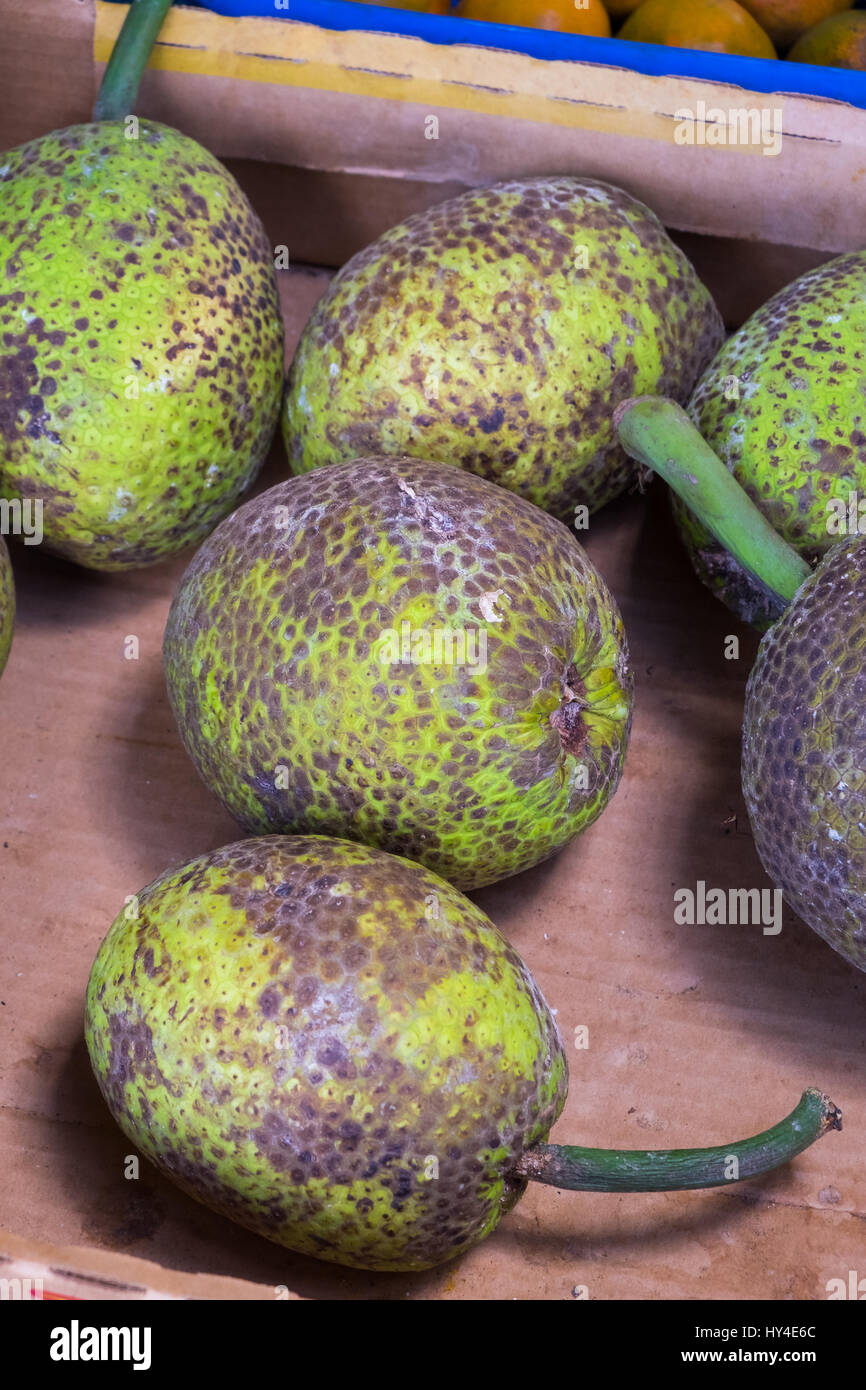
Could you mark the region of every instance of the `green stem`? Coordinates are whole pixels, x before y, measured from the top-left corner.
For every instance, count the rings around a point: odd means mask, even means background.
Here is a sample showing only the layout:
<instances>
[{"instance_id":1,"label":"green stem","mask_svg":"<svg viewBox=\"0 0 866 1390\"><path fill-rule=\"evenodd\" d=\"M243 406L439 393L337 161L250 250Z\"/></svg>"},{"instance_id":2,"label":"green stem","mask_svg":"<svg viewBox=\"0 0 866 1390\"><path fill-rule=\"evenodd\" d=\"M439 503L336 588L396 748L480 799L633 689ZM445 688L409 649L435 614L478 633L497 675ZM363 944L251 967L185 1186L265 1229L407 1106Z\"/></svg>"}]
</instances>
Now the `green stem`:
<instances>
[{"instance_id":1,"label":"green stem","mask_svg":"<svg viewBox=\"0 0 866 1390\"><path fill-rule=\"evenodd\" d=\"M643 395L624 402L614 410L614 423L624 448L634 459L661 475L719 541L752 576L786 604L811 572L809 566L773 529L675 401Z\"/></svg>"},{"instance_id":2,"label":"green stem","mask_svg":"<svg viewBox=\"0 0 866 1390\"><path fill-rule=\"evenodd\" d=\"M133 0L109 59L94 107L94 121L120 120L131 113L136 102L141 78L172 0Z\"/></svg>"},{"instance_id":3,"label":"green stem","mask_svg":"<svg viewBox=\"0 0 866 1390\"><path fill-rule=\"evenodd\" d=\"M804 1092L797 1107L783 1120L770 1129L751 1138L712 1148L663 1151L608 1150L556 1145L536 1145L525 1152L517 1163L517 1176L564 1189L609 1192L642 1192L696 1189L719 1186L757 1176L789 1161L829 1130L842 1128L841 1111L822 1093L812 1087Z\"/></svg>"}]
</instances>

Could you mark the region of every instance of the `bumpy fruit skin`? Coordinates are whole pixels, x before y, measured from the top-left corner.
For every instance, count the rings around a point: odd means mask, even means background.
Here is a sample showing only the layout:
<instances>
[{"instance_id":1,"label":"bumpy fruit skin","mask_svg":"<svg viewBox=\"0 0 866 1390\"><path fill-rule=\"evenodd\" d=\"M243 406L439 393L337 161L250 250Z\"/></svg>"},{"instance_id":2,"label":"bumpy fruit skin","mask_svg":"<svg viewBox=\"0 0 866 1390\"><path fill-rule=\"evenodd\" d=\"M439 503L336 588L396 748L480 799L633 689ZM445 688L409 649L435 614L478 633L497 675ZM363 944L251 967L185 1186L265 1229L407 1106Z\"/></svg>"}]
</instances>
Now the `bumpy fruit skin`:
<instances>
[{"instance_id":1,"label":"bumpy fruit skin","mask_svg":"<svg viewBox=\"0 0 866 1390\"><path fill-rule=\"evenodd\" d=\"M4 540L0 536L0 675L5 667L12 641L15 607L14 579L8 551Z\"/></svg>"},{"instance_id":2,"label":"bumpy fruit skin","mask_svg":"<svg viewBox=\"0 0 866 1390\"><path fill-rule=\"evenodd\" d=\"M229 845L165 874L137 896L136 915L120 914L98 952L88 984L86 1043L104 1097L125 1134L191 1196L275 1242L323 1259L374 1270L419 1270L446 1261L485 1238L526 1185L511 1171L525 1148L544 1139L566 1100L568 1068L555 1023L527 967L481 911L445 882L414 864L366 847L315 837L266 837Z\"/></svg>"},{"instance_id":3,"label":"bumpy fruit skin","mask_svg":"<svg viewBox=\"0 0 866 1390\"><path fill-rule=\"evenodd\" d=\"M126 139L124 123L104 122L68 127L0 155L0 459L0 495L43 500L45 547L89 568L119 570L152 564L206 535L248 486L263 461L278 419L283 361L282 323L272 254L257 216L226 169L200 145L168 127L141 120L137 139Z\"/></svg>"},{"instance_id":4,"label":"bumpy fruit skin","mask_svg":"<svg viewBox=\"0 0 866 1390\"><path fill-rule=\"evenodd\" d=\"M725 344L696 387L687 410L699 430L777 532L812 564L838 542L840 533L829 503L836 498L847 508L852 491L866 502L866 397L863 390L866 347L866 252L845 254L798 278L766 303ZM759 588L679 500L674 498L674 514L699 578L743 619L764 629L781 613L781 607Z\"/></svg>"},{"instance_id":5,"label":"bumpy fruit skin","mask_svg":"<svg viewBox=\"0 0 866 1390\"><path fill-rule=\"evenodd\" d=\"M764 636L747 686L743 739L743 791L758 851L765 869L803 920L860 970L866 970L866 543L857 536L838 545L803 584L782 619Z\"/></svg>"},{"instance_id":6,"label":"bumpy fruit skin","mask_svg":"<svg viewBox=\"0 0 866 1390\"><path fill-rule=\"evenodd\" d=\"M544 860L597 817L618 784L630 729L632 689L624 630L614 600L577 541L558 521L483 479L433 462L379 458L353 462L282 483L240 508L204 543L184 576L169 615L163 648L168 691L185 745L205 782L244 827L255 832L320 833L362 841L420 861L463 889L487 884Z\"/></svg>"},{"instance_id":7,"label":"bumpy fruit skin","mask_svg":"<svg viewBox=\"0 0 866 1390\"><path fill-rule=\"evenodd\" d=\"M365 455L406 454L458 465L509 488L565 520L579 504L595 511L634 481L635 467L616 442L610 414L618 402L639 393L663 393L683 401L722 340L721 320L705 288L650 209L611 185L568 177L514 181L470 192L408 219L347 262L313 311L289 371L282 423L290 464L295 473Z\"/></svg>"}]
</instances>

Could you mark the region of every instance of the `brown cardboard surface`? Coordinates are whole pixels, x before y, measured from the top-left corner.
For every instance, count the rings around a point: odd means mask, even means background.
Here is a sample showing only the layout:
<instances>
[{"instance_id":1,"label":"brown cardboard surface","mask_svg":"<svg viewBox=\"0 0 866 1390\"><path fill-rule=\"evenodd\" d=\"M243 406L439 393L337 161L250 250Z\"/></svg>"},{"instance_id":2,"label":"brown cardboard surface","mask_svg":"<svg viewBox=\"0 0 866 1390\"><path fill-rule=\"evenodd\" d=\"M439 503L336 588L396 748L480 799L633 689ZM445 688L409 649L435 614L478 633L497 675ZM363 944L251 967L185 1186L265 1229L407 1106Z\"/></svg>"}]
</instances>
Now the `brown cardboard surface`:
<instances>
[{"instance_id":1,"label":"brown cardboard surface","mask_svg":"<svg viewBox=\"0 0 866 1390\"><path fill-rule=\"evenodd\" d=\"M150 1261L109 1251L77 1246L59 1246L17 1236L8 1231L0 1231L0 1285L12 1289L11 1297L55 1298L94 1301L127 1301L163 1299L294 1301L299 1297L284 1287L268 1287L236 1279L204 1275L193 1276L165 1268Z\"/></svg>"},{"instance_id":2,"label":"brown cardboard surface","mask_svg":"<svg viewBox=\"0 0 866 1390\"><path fill-rule=\"evenodd\" d=\"M93 100L93 58L94 0L38 0L0 0L0 149L6 149L58 127L89 119Z\"/></svg>"},{"instance_id":3,"label":"brown cardboard surface","mask_svg":"<svg viewBox=\"0 0 866 1390\"><path fill-rule=\"evenodd\" d=\"M780 936L763 936L759 927L676 926L673 917L675 887L765 887L739 791L739 732L744 686L757 641L696 583L673 533L664 492L658 486L606 508L582 538L621 602L638 682L634 731L621 789L599 821L554 861L475 896L530 963L569 1044L579 1024L589 1028L589 1049L570 1047L571 1091L554 1139L638 1148L720 1143L753 1133L787 1114L808 1083L828 1091L845 1112L845 1130L820 1141L785 1169L734 1188L686 1194L606 1196L533 1188L489 1240L454 1265L425 1274L378 1276L335 1268L292 1254L238 1229L182 1195L145 1163L136 1182L123 1176L129 1145L111 1119L92 1079L82 1037L83 993L93 954L124 900L169 866L236 838L239 832L200 784L181 746L167 703L159 657L163 623L186 558L135 575L103 576L75 569L32 548L14 547L19 616L12 653L0 687L0 1224L0 1257L107 1276L174 1297L272 1297L280 1285L293 1295L350 1299L570 1299L583 1288L591 1299L823 1299L828 1280L866 1272L864 1138L866 1131L866 980L786 912ZM290 351L326 276L299 271L281 277ZM282 476L285 464L276 445L263 485ZM724 659L725 636L741 636L740 659ZM138 636L140 660L124 660L124 638ZM128 1257L161 1266L161 1273L126 1264Z\"/></svg>"}]
</instances>

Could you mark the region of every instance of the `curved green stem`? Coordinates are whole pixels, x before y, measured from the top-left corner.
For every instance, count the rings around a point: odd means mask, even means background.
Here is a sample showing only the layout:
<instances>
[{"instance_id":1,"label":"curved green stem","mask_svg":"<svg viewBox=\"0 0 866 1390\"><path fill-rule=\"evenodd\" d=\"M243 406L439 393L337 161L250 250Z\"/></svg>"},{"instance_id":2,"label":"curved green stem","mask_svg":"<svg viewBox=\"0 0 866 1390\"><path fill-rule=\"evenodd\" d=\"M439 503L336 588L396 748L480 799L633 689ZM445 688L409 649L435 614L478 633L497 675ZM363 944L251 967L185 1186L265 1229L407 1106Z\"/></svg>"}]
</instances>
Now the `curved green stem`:
<instances>
[{"instance_id":1,"label":"curved green stem","mask_svg":"<svg viewBox=\"0 0 866 1390\"><path fill-rule=\"evenodd\" d=\"M94 121L118 121L132 112L135 104L142 75L172 0L133 0L108 62L94 107Z\"/></svg>"},{"instance_id":2,"label":"curved green stem","mask_svg":"<svg viewBox=\"0 0 866 1390\"><path fill-rule=\"evenodd\" d=\"M805 561L777 534L677 404L668 399L645 396L626 400L615 409L613 418L622 444L631 457L661 475L719 541L756 580L787 604L811 571Z\"/></svg>"},{"instance_id":3,"label":"curved green stem","mask_svg":"<svg viewBox=\"0 0 866 1390\"><path fill-rule=\"evenodd\" d=\"M842 1128L841 1111L821 1092L812 1087L804 1092L798 1106L783 1120L770 1129L748 1139L713 1148L663 1151L608 1150L556 1145L536 1145L523 1154L517 1165L517 1176L564 1189L606 1192L641 1192L697 1189L725 1185L761 1174L786 1163L829 1130Z\"/></svg>"}]
</instances>

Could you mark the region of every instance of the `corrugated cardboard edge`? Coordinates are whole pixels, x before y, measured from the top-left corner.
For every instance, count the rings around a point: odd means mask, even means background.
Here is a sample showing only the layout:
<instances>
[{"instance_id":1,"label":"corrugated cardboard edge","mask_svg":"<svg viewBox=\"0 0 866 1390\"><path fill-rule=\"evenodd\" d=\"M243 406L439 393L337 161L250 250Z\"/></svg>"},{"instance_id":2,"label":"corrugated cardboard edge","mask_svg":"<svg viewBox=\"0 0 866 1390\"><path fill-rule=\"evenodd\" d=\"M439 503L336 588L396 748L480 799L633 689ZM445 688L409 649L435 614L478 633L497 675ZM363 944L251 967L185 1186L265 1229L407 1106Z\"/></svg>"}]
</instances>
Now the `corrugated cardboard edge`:
<instances>
[{"instance_id":1,"label":"corrugated cardboard edge","mask_svg":"<svg viewBox=\"0 0 866 1390\"><path fill-rule=\"evenodd\" d=\"M0 1298L55 1298L85 1300L236 1300L295 1301L301 1297L283 1286L279 1288L232 1278L170 1270L140 1258L76 1246L59 1246L24 1238L0 1229Z\"/></svg>"},{"instance_id":2,"label":"corrugated cardboard edge","mask_svg":"<svg viewBox=\"0 0 866 1390\"><path fill-rule=\"evenodd\" d=\"M235 19L181 7L171 10L142 86L141 112L178 126L224 155L337 172L476 184L554 171L607 178L646 199L666 224L681 230L838 251L861 247L863 222L857 185L866 186L866 111L842 103L795 95L756 93L709 81L650 76L594 64L543 61L519 54L362 31L337 32L286 19ZM780 112L782 139L779 154L765 154L763 143L708 144L736 111ZM127 8L97 0L93 55L100 71L118 32ZM697 144L677 144L684 109L708 118L695 126Z\"/></svg>"}]
</instances>

